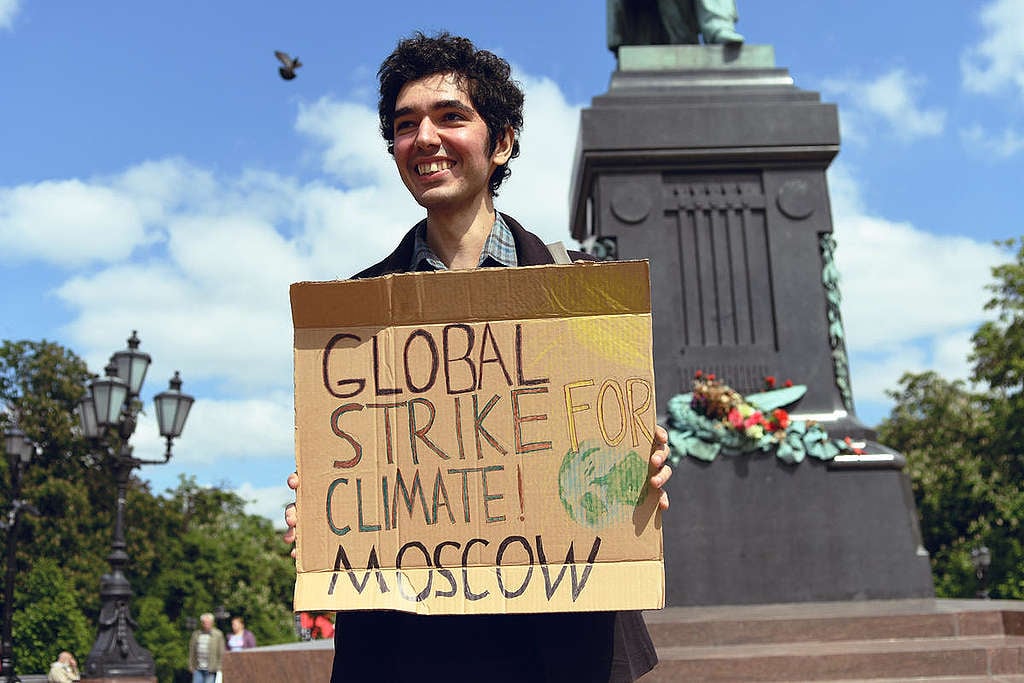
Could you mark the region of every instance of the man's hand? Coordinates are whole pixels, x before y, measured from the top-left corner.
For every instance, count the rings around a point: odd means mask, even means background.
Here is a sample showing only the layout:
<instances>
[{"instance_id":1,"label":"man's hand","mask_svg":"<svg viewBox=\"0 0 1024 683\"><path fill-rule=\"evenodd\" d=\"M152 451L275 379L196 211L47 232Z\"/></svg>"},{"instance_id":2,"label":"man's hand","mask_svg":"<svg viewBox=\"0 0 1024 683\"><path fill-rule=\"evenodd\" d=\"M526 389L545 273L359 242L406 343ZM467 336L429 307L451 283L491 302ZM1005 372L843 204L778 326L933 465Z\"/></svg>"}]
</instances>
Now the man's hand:
<instances>
[{"instance_id":1,"label":"man's hand","mask_svg":"<svg viewBox=\"0 0 1024 683\"><path fill-rule=\"evenodd\" d=\"M295 503L289 503L285 509L285 521L287 529L283 537L284 541L289 544L295 543L297 518ZM288 486L293 490L297 490L299 483L298 474L294 472L289 475L287 482ZM294 546L291 550L291 555L293 558L297 555Z\"/></svg>"},{"instance_id":2,"label":"man's hand","mask_svg":"<svg viewBox=\"0 0 1024 683\"><path fill-rule=\"evenodd\" d=\"M649 470L650 476L649 481L652 487L660 491L659 506L663 511L669 508L669 496L663 487L672 475L672 469L667 463L669 452L667 441L668 437L667 432L662 426L656 424L649 462Z\"/></svg>"}]
</instances>

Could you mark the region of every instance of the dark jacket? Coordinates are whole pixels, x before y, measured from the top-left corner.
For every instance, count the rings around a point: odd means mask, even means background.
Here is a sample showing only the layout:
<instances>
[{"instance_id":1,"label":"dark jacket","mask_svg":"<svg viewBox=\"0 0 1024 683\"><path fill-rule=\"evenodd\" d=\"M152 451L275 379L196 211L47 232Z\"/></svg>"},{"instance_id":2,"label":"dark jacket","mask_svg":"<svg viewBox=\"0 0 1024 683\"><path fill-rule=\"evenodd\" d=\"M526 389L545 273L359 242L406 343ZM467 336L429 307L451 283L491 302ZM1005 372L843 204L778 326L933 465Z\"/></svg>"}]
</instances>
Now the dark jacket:
<instances>
[{"instance_id":1,"label":"dark jacket","mask_svg":"<svg viewBox=\"0 0 1024 683\"><path fill-rule=\"evenodd\" d=\"M336 622L333 683L354 681L395 682L442 680L451 683L486 681L490 683L625 683L635 680L655 666L657 657L640 611L525 614L440 615L426 616L392 611L338 612ZM518 262L522 267L555 263L543 241L506 214L502 214L515 240ZM409 271L416 227L409 231L390 255L353 277L362 278ZM573 260L593 258L579 252L569 252Z\"/></svg>"}]
</instances>

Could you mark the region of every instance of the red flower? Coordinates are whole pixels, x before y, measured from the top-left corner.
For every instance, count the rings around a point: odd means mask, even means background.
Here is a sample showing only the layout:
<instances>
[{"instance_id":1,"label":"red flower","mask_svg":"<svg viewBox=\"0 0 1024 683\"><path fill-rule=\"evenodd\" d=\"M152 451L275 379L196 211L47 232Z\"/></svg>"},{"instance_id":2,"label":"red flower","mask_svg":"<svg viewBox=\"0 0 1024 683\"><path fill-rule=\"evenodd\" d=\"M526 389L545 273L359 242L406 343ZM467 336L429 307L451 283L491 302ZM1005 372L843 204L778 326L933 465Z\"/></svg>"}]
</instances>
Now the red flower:
<instances>
[{"instance_id":1,"label":"red flower","mask_svg":"<svg viewBox=\"0 0 1024 683\"><path fill-rule=\"evenodd\" d=\"M793 384L792 380L787 379L784 383L784 386L788 388L793 386Z\"/></svg>"},{"instance_id":2,"label":"red flower","mask_svg":"<svg viewBox=\"0 0 1024 683\"><path fill-rule=\"evenodd\" d=\"M777 423L779 428L784 429L788 427L790 421L788 413L779 407L772 412L773 421Z\"/></svg>"},{"instance_id":3,"label":"red flower","mask_svg":"<svg viewBox=\"0 0 1024 683\"><path fill-rule=\"evenodd\" d=\"M776 384L776 377L769 375L764 378L765 385L769 388L774 388Z\"/></svg>"},{"instance_id":4,"label":"red flower","mask_svg":"<svg viewBox=\"0 0 1024 683\"><path fill-rule=\"evenodd\" d=\"M699 378L703 376L703 371L699 369L695 371L695 378Z\"/></svg>"},{"instance_id":5,"label":"red flower","mask_svg":"<svg viewBox=\"0 0 1024 683\"><path fill-rule=\"evenodd\" d=\"M765 425L765 419L760 411L756 411L743 420L742 422L744 429L755 425Z\"/></svg>"},{"instance_id":6,"label":"red flower","mask_svg":"<svg viewBox=\"0 0 1024 683\"><path fill-rule=\"evenodd\" d=\"M710 372L707 376L708 381L714 381L715 379L715 374L711 373Z\"/></svg>"},{"instance_id":7,"label":"red flower","mask_svg":"<svg viewBox=\"0 0 1024 683\"><path fill-rule=\"evenodd\" d=\"M738 409L734 407L729 412L727 416L728 421L734 428L738 429L744 426L744 421Z\"/></svg>"}]
</instances>

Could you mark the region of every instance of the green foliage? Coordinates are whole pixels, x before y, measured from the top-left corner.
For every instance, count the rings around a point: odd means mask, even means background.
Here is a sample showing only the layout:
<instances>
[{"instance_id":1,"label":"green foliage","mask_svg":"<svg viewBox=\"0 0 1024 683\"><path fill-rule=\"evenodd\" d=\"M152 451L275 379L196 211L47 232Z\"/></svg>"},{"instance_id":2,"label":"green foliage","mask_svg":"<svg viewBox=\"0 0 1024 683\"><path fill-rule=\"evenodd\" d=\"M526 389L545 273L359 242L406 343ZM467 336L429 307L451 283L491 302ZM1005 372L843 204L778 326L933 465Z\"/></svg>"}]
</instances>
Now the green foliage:
<instances>
[{"instance_id":1,"label":"green foliage","mask_svg":"<svg viewBox=\"0 0 1024 683\"><path fill-rule=\"evenodd\" d=\"M21 496L40 509L40 517L22 515L18 526L16 598L14 624L18 672L43 672L61 649L69 649L83 665L97 632L100 576L108 571L116 488L107 453L97 451L77 435L74 409L91 374L75 354L50 341L0 343L0 429L15 421L40 447L40 454L25 471ZM219 606L244 618L262 646L296 640L290 608L295 566L271 521L244 513L244 499L222 486L201 487L191 478L181 478L177 487L156 496L146 483L133 476L128 485L125 523L129 562L125 570L134 592L131 611L138 624L136 639L154 655L161 683L187 679L187 647L192 619ZM6 510L11 496L7 469L1 467L0 510Z\"/></svg>"},{"instance_id":2,"label":"green foliage","mask_svg":"<svg viewBox=\"0 0 1024 683\"><path fill-rule=\"evenodd\" d=\"M974 363L974 378L987 384L994 389L1000 389L1018 394L1024 386L1024 313L1024 240L1008 240L1002 244L1008 249L1016 248L1016 260L993 268L993 275L996 282L986 287L993 295L984 308L997 311L997 319L982 324L972 338L974 350L969 359Z\"/></svg>"},{"instance_id":3,"label":"green foliage","mask_svg":"<svg viewBox=\"0 0 1024 683\"><path fill-rule=\"evenodd\" d=\"M1015 261L993 268L994 282L989 288L993 295L985 309L997 311L996 319L982 324L974 335L971 359L976 389L969 389L962 381L950 382L932 372L903 375L898 390L889 393L898 403L879 429L880 440L906 454L916 503L920 512L923 541L931 556L937 595L945 597L973 597L980 586L970 559L970 550L983 545L989 547L993 561L987 577L992 598L1024 599L1024 547L1021 521L1024 517L1024 334L1024 243L1012 239L1004 246L1017 247Z\"/></svg>"},{"instance_id":4,"label":"green foliage","mask_svg":"<svg viewBox=\"0 0 1024 683\"><path fill-rule=\"evenodd\" d=\"M187 663L188 649L188 635L163 613L164 603L157 597L144 595L133 600L134 616L139 627L135 631L137 641L153 654L158 680L163 681L175 681L175 672L182 670L182 661Z\"/></svg>"},{"instance_id":5,"label":"green foliage","mask_svg":"<svg viewBox=\"0 0 1024 683\"><path fill-rule=\"evenodd\" d=\"M100 577L105 570L114 500L111 494L113 480L101 457L90 452L87 444L75 434L76 419L73 410L84 393L84 384L91 376L84 362L73 353L57 344L45 341L2 342L0 350L0 429L13 420L39 448L23 477L23 497L31 501L41 512L41 517L22 516L18 541L19 566L30 567L36 557L53 558L60 562L65 577L85 614L93 619L100 609L97 592ZM6 508L10 492L5 488L0 503ZM10 474L3 468L5 481Z\"/></svg>"},{"instance_id":6,"label":"green foliage","mask_svg":"<svg viewBox=\"0 0 1024 683\"><path fill-rule=\"evenodd\" d=\"M132 582L136 594L145 596L145 602L137 600L138 640L156 656L161 681L171 681L166 673L187 668L188 619L221 606L233 615L241 615L262 646L296 640L290 606L294 575L293 561L270 521L244 513L244 500L234 492L215 487L200 487L193 478L182 477L178 486L158 498L138 489L130 498L128 510L133 511L128 544L132 554Z\"/></svg>"},{"instance_id":7,"label":"green foliage","mask_svg":"<svg viewBox=\"0 0 1024 683\"><path fill-rule=\"evenodd\" d=\"M84 654L89 650L93 636L92 629L85 616L79 608L76 597L65 578L58 562L50 558L40 558L21 580L16 596L13 627L17 672L46 672L61 650Z\"/></svg>"}]
</instances>

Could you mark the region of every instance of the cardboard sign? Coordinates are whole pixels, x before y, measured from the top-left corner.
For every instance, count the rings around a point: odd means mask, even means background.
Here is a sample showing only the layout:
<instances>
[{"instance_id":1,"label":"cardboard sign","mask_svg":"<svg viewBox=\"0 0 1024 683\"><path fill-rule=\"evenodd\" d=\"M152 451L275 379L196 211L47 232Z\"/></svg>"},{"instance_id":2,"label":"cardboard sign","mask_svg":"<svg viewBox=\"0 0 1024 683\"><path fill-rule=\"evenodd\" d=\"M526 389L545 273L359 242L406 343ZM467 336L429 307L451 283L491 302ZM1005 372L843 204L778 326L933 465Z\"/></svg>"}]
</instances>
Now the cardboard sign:
<instances>
[{"instance_id":1,"label":"cardboard sign","mask_svg":"<svg viewBox=\"0 0 1024 683\"><path fill-rule=\"evenodd\" d=\"M646 261L390 275L366 280L296 283L291 288L295 341L296 462L299 475L296 610L392 609L428 614L494 613L639 609L663 607L664 585L660 515L648 482L648 459L656 417L653 374L649 278Z\"/></svg>"}]
</instances>

